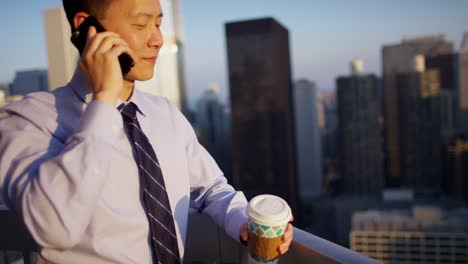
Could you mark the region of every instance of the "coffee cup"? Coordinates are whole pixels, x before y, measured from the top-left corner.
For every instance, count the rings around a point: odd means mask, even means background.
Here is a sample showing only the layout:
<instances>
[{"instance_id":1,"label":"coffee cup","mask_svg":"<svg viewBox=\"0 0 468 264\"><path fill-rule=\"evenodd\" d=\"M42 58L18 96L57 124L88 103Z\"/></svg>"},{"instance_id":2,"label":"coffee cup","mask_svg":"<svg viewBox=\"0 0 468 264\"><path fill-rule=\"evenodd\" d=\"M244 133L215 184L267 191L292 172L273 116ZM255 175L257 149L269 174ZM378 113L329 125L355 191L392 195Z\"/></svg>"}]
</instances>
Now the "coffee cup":
<instances>
[{"instance_id":1,"label":"coffee cup","mask_svg":"<svg viewBox=\"0 0 468 264\"><path fill-rule=\"evenodd\" d=\"M287 225L291 218L292 214L289 205L282 198L272 195L260 195L252 198L247 207L246 212L249 219L248 225L249 235L248 245L250 257L256 260L257 262L266 263L273 261L279 257L278 247L282 244L282 236L286 229Z\"/></svg>"}]
</instances>

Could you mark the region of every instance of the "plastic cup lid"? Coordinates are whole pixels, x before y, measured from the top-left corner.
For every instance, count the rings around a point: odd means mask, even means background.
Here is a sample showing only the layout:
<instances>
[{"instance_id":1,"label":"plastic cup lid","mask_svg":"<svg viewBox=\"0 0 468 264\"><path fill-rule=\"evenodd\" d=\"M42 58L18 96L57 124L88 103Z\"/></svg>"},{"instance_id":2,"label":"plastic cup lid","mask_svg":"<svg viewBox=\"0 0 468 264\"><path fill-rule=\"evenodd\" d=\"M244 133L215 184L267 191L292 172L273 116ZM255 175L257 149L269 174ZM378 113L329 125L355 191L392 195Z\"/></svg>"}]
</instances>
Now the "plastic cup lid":
<instances>
[{"instance_id":1,"label":"plastic cup lid","mask_svg":"<svg viewBox=\"0 0 468 264\"><path fill-rule=\"evenodd\" d=\"M261 225L272 226L284 224L289 222L292 213L290 208L286 201L281 198L277 196L271 195L259 195L251 199L246 209L246 212L251 221L255 222Z\"/></svg>"}]
</instances>

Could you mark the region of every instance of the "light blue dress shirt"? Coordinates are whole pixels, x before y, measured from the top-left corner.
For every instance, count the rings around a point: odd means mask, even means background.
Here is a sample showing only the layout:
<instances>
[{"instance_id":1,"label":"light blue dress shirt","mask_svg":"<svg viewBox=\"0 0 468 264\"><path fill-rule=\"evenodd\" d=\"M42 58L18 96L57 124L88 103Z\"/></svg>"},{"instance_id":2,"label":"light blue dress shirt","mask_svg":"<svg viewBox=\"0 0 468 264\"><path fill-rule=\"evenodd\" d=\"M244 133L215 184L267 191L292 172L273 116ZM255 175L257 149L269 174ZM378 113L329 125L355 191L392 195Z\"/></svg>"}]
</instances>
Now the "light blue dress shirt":
<instances>
[{"instance_id":1,"label":"light blue dress shirt","mask_svg":"<svg viewBox=\"0 0 468 264\"><path fill-rule=\"evenodd\" d=\"M5 114L0 120L0 183L2 195L8 206L20 215L32 236L41 248L39 257L53 263L152 263L148 241L149 225L140 201L139 177L131 146L125 132L121 115L115 107L103 102L92 100L92 93L81 71L77 70L69 84L51 92L41 92L28 95L22 100L4 107ZM228 183L214 160L198 142L192 127L178 109L165 98L148 94L135 89L130 100L136 104L141 111L137 117L157 155L162 169L175 222L180 253L183 258L189 207L207 214L233 238L238 241L240 226L248 221L245 212L247 202L242 192L236 192Z\"/></svg>"}]
</instances>

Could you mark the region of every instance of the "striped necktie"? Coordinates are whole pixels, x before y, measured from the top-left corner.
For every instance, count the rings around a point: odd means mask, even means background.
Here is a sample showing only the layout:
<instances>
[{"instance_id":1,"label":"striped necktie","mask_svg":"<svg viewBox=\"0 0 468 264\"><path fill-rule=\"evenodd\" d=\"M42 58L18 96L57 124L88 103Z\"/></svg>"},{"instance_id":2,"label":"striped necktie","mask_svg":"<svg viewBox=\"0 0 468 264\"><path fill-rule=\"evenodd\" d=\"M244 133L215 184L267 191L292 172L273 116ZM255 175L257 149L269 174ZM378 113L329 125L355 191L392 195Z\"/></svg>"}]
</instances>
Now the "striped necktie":
<instances>
[{"instance_id":1,"label":"striped necktie","mask_svg":"<svg viewBox=\"0 0 468 264\"><path fill-rule=\"evenodd\" d=\"M134 156L139 170L141 197L143 206L149 222L150 232L150 241L154 263L181 263L178 247L174 221L167 193L161 168L155 153L149 141L143 132L136 117L137 107L132 101L126 105L122 104L118 108L121 112L128 133L129 139L134 150Z\"/></svg>"}]
</instances>

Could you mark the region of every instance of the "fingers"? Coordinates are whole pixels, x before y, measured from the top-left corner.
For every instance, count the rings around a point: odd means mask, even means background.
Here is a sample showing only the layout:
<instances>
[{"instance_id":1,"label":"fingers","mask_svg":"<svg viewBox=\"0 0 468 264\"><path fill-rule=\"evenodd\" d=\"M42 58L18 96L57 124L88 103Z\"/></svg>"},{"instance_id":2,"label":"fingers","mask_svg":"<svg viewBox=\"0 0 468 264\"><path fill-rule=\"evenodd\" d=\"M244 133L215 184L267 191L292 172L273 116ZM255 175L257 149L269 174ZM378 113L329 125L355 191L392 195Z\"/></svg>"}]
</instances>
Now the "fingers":
<instances>
[{"instance_id":1,"label":"fingers","mask_svg":"<svg viewBox=\"0 0 468 264\"><path fill-rule=\"evenodd\" d=\"M112 58L117 57L123 53L127 53L132 56L133 52L127 45L121 45L123 44L115 46L113 48L108 51L105 55L106 55L110 58Z\"/></svg>"},{"instance_id":2,"label":"fingers","mask_svg":"<svg viewBox=\"0 0 468 264\"><path fill-rule=\"evenodd\" d=\"M109 49L114 45L118 45L124 43L128 45L122 38L121 40L120 35L113 32L104 32L96 33L96 29L94 27L90 27L88 34L87 42L85 46L83 54L90 55L94 55L98 49L102 51L99 53L103 53ZM106 46L102 46L103 43Z\"/></svg>"},{"instance_id":3,"label":"fingers","mask_svg":"<svg viewBox=\"0 0 468 264\"><path fill-rule=\"evenodd\" d=\"M246 224L245 224L241 226L240 232L240 236L242 240L247 241L248 239L248 228Z\"/></svg>"},{"instance_id":4,"label":"fingers","mask_svg":"<svg viewBox=\"0 0 468 264\"><path fill-rule=\"evenodd\" d=\"M82 57L82 61L86 65L90 65L95 64L95 61L101 57L104 59L112 59L117 60L117 58L120 54L125 53L132 55L133 51L129 47L126 41L121 38L117 33L109 32L95 33L95 29L92 27L88 32L88 42Z\"/></svg>"},{"instance_id":5,"label":"fingers","mask_svg":"<svg viewBox=\"0 0 468 264\"><path fill-rule=\"evenodd\" d=\"M282 240L283 238L283 243L279 246L278 250L281 255L285 254L288 251L293 239L293 226L290 224L288 224L285 232L283 235Z\"/></svg>"},{"instance_id":6,"label":"fingers","mask_svg":"<svg viewBox=\"0 0 468 264\"><path fill-rule=\"evenodd\" d=\"M289 241L293 239L293 226L290 224L288 224L285 232L283 235L283 241Z\"/></svg>"},{"instance_id":7,"label":"fingers","mask_svg":"<svg viewBox=\"0 0 468 264\"><path fill-rule=\"evenodd\" d=\"M103 54L112 49L113 47L121 45L128 47L128 44L121 38L117 36L107 36L109 37L105 37L102 39L100 44L96 50L97 53Z\"/></svg>"}]
</instances>

